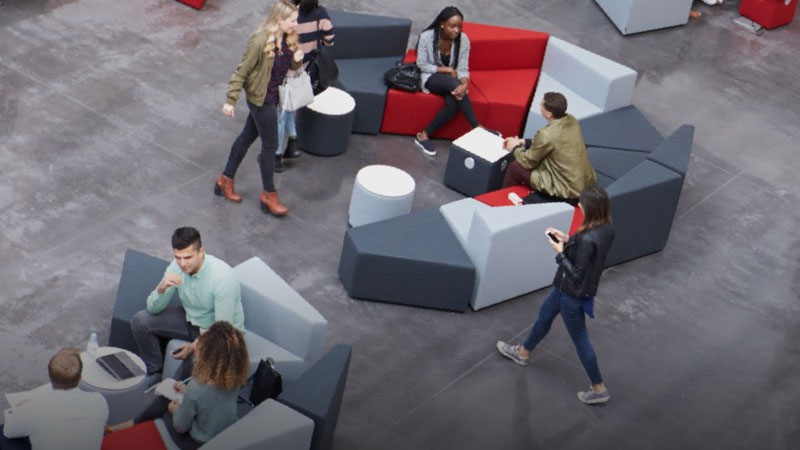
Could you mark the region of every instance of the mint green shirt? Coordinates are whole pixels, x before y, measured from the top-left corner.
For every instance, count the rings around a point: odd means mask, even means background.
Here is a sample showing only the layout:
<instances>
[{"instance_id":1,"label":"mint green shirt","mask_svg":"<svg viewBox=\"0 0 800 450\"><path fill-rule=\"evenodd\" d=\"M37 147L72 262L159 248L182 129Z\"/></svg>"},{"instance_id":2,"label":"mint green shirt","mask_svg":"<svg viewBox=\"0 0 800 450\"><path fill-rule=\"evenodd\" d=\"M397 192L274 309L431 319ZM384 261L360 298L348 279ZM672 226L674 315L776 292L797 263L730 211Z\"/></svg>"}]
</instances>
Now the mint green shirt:
<instances>
[{"instance_id":1,"label":"mint green shirt","mask_svg":"<svg viewBox=\"0 0 800 450\"><path fill-rule=\"evenodd\" d=\"M240 284L233 269L225 262L211 255L206 253L202 266L194 275L184 274L174 259L167 268L165 274L171 272L182 276L183 282L177 287L168 287L162 295L155 288L147 298L147 310L154 315L164 311L176 288L186 315L186 320L204 331L216 321L222 320L227 321L240 330L244 330L244 316L241 298L241 291Z\"/></svg>"}]
</instances>

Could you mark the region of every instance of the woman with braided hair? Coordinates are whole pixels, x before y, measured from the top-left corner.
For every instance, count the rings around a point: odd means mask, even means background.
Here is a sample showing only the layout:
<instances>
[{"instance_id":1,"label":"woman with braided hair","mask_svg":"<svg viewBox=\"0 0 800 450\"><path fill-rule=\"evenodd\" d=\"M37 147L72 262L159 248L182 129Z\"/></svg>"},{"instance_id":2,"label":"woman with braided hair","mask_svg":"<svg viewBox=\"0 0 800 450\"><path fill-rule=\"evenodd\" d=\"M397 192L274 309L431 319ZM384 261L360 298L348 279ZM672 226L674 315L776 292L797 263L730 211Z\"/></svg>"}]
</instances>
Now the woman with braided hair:
<instances>
[{"instance_id":1,"label":"woman with braided hair","mask_svg":"<svg viewBox=\"0 0 800 450\"><path fill-rule=\"evenodd\" d=\"M473 128L479 126L469 98L469 60L470 42L466 34L462 32L463 15L459 9L454 6L448 6L442 10L434 21L420 34L417 50L417 64L421 73L421 84L423 92L430 92L444 97L445 105L426 128L415 136L415 143L427 156L436 156L436 150L429 138L431 134L451 120L458 111L462 112Z\"/></svg>"}]
</instances>

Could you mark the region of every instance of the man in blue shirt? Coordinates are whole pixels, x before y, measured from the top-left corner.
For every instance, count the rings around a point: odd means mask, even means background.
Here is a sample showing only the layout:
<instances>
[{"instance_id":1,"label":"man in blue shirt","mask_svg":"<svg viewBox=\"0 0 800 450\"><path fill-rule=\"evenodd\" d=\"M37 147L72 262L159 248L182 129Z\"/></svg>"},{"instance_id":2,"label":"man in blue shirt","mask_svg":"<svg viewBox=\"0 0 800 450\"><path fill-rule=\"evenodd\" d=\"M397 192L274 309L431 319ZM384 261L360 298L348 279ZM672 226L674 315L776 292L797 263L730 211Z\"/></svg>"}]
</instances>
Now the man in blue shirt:
<instances>
[{"instance_id":1,"label":"man in blue shirt","mask_svg":"<svg viewBox=\"0 0 800 450\"><path fill-rule=\"evenodd\" d=\"M244 330L244 315L241 300L240 285L234 271L228 264L204 251L199 232L193 227L183 227L175 230L172 237L172 243L174 259L167 268L161 281L148 297L146 310L139 311L132 317L131 326L140 354L146 365L150 383L157 382L161 377L164 357L161 347L161 338L186 340L190 342L171 355L178 359L185 360L193 354L197 337L216 321L222 320L227 321L240 330ZM182 306L167 306L176 290ZM191 364L183 364L179 374L188 374L191 370Z\"/></svg>"}]
</instances>

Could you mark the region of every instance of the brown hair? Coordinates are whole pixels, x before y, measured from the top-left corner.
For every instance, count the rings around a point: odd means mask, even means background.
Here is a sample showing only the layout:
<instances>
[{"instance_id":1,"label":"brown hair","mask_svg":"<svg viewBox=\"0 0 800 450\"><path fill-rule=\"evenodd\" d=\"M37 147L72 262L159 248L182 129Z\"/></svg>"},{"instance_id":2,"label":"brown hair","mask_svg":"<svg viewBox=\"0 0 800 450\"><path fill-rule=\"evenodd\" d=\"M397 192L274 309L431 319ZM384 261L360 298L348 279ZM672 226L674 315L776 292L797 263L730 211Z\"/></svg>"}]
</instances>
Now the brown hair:
<instances>
[{"instance_id":1,"label":"brown hair","mask_svg":"<svg viewBox=\"0 0 800 450\"><path fill-rule=\"evenodd\" d=\"M79 349L72 347L66 347L58 351L50 360L48 366L48 374L54 389L66 390L76 388L80 381L83 367Z\"/></svg>"},{"instance_id":2,"label":"brown hair","mask_svg":"<svg viewBox=\"0 0 800 450\"><path fill-rule=\"evenodd\" d=\"M543 104L545 109L552 114L555 119L563 118L566 114L567 108L567 100L563 94L556 92L547 92L544 96L544 100Z\"/></svg>"},{"instance_id":3,"label":"brown hair","mask_svg":"<svg viewBox=\"0 0 800 450\"><path fill-rule=\"evenodd\" d=\"M199 337L196 352L196 357L192 373L193 377L200 382L213 385L224 390L230 390L237 389L246 383L249 370L249 358L243 333L228 322L224 321L217 321Z\"/></svg>"},{"instance_id":4,"label":"brown hair","mask_svg":"<svg viewBox=\"0 0 800 450\"><path fill-rule=\"evenodd\" d=\"M610 204L608 196L605 190L599 186L595 186L584 189L580 194L579 199L579 203L583 208L584 220L577 232L582 232L602 225L611 223Z\"/></svg>"}]
</instances>

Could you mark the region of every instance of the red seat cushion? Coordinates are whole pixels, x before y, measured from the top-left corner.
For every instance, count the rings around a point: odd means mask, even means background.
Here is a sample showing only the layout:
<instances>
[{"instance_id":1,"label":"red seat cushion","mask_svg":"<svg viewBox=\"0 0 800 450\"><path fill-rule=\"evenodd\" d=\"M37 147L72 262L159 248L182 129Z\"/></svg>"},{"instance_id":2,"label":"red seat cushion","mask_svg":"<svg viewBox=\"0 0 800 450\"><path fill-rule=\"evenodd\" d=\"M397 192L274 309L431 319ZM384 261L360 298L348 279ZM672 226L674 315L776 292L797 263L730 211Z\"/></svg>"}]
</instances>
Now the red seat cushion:
<instances>
[{"instance_id":1,"label":"red seat cushion","mask_svg":"<svg viewBox=\"0 0 800 450\"><path fill-rule=\"evenodd\" d=\"M529 108L529 103L533 95L540 72L540 69L520 69L518 70L487 70L471 72L471 84L476 87L470 91L471 97L476 89L486 98L489 105L487 117L479 123L485 127L494 130L500 131L503 136L515 136L519 135Z\"/></svg>"},{"instance_id":2,"label":"red seat cushion","mask_svg":"<svg viewBox=\"0 0 800 450\"><path fill-rule=\"evenodd\" d=\"M520 198L524 198L532 192L532 188L521 185L517 185L490 192L474 197L477 200L492 207L507 206L513 206L513 203L508 199L508 195L512 192L516 193ZM579 207L575 205L573 216L568 233L570 235L574 234L583 222L584 217Z\"/></svg>"},{"instance_id":3,"label":"red seat cushion","mask_svg":"<svg viewBox=\"0 0 800 450\"><path fill-rule=\"evenodd\" d=\"M167 450L153 421L147 421L130 428L105 435L102 442L101 450Z\"/></svg>"},{"instance_id":4,"label":"red seat cushion","mask_svg":"<svg viewBox=\"0 0 800 450\"><path fill-rule=\"evenodd\" d=\"M177 0L180 2L190 6L198 10L200 10L204 5L206 1L207 0Z\"/></svg>"},{"instance_id":5,"label":"red seat cushion","mask_svg":"<svg viewBox=\"0 0 800 450\"><path fill-rule=\"evenodd\" d=\"M525 69L541 68L549 35L546 33L528 30L475 23L465 22L463 26L463 32L467 34L470 41L470 71L481 70Z\"/></svg>"}]
</instances>

